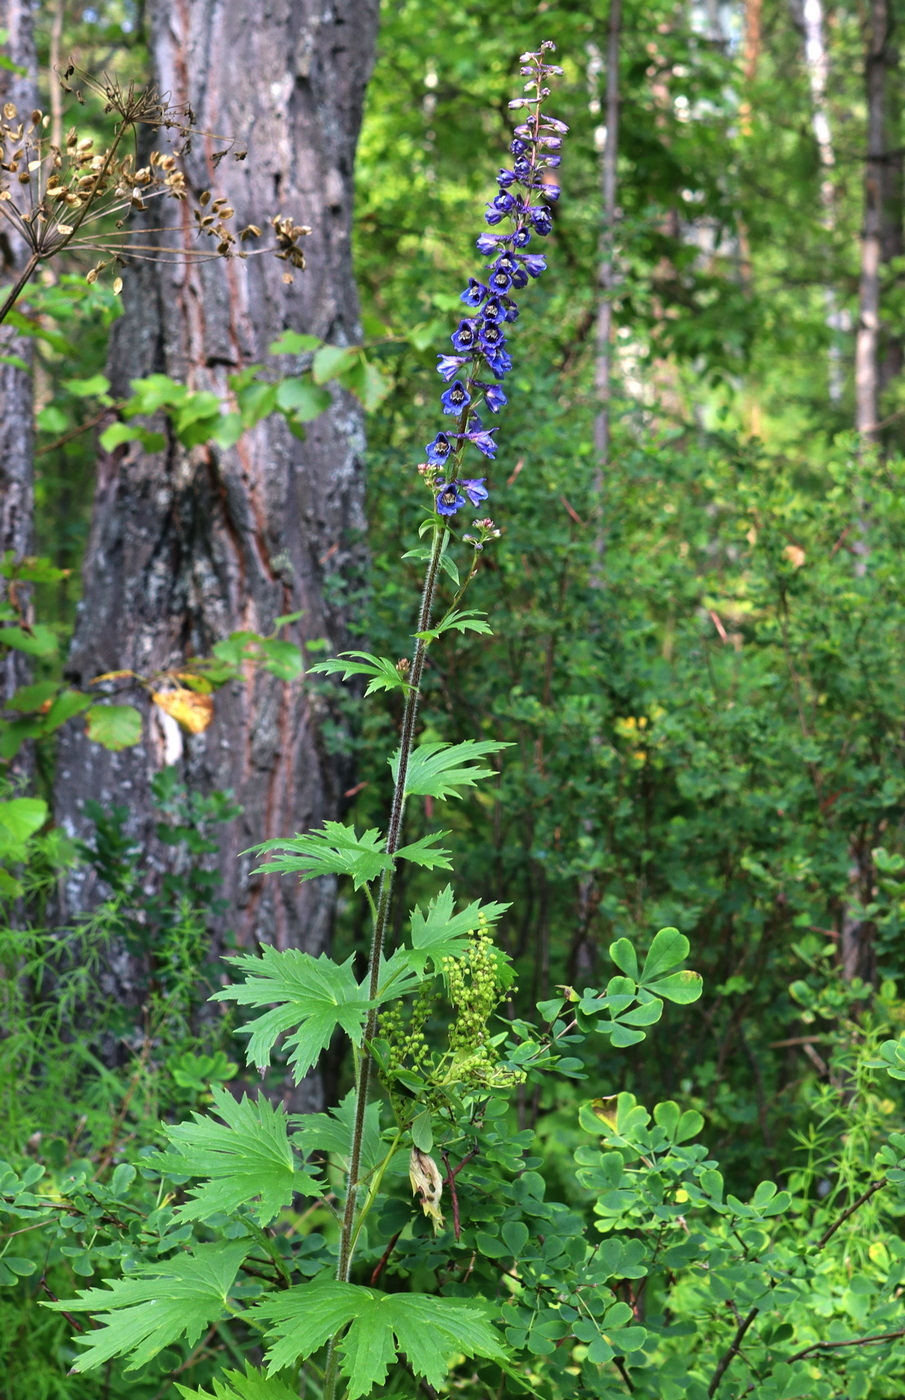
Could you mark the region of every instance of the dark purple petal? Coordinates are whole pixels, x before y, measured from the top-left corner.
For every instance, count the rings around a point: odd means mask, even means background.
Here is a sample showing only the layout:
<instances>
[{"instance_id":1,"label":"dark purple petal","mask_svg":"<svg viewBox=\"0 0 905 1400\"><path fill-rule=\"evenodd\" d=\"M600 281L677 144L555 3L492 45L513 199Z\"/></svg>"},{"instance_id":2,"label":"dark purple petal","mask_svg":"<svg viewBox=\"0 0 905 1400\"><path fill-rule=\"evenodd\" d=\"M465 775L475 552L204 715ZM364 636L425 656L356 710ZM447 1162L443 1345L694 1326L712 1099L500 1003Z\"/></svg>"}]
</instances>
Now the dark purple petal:
<instances>
[{"instance_id":1,"label":"dark purple petal","mask_svg":"<svg viewBox=\"0 0 905 1400\"><path fill-rule=\"evenodd\" d=\"M468 356L462 356L438 355L438 361L437 372L448 382L454 378L461 366L467 362Z\"/></svg>"}]
</instances>

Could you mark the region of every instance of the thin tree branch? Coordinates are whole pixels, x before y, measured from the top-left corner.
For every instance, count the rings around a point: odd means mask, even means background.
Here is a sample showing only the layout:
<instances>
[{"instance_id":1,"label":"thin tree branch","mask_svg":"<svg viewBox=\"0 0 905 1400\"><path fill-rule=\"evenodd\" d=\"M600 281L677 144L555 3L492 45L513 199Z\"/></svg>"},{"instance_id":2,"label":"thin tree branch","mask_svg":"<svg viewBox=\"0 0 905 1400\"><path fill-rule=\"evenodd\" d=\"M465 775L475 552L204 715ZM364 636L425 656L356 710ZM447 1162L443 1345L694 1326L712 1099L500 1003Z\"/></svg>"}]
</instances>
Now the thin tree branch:
<instances>
[{"instance_id":1,"label":"thin tree branch","mask_svg":"<svg viewBox=\"0 0 905 1400\"><path fill-rule=\"evenodd\" d=\"M746 1332L759 1314L760 1309L754 1306L740 1324L730 1346L721 1358L708 1388L708 1396L711 1400L717 1389L724 1374L739 1351Z\"/></svg>"},{"instance_id":2,"label":"thin tree branch","mask_svg":"<svg viewBox=\"0 0 905 1400\"><path fill-rule=\"evenodd\" d=\"M850 1217L878 1191L888 1184L885 1177L871 1185L865 1193L841 1214L838 1218L825 1232L821 1237L816 1246L817 1251L822 1249L837 1230Z\"/></svg>"}]
</instances>

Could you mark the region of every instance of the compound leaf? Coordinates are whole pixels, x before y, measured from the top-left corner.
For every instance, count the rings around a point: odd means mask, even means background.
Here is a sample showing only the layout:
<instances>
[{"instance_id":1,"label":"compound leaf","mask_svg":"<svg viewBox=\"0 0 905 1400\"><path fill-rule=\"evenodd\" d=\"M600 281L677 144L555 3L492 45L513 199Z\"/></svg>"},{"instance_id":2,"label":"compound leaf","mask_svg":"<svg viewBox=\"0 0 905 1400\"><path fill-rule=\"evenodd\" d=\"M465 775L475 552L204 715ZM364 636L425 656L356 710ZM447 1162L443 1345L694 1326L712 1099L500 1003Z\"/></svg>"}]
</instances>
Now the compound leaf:
<instances>
[{"instance_id":1,"label":"compound leaf","mask_svg":"<svg viewBox=\"0 0 905 1400\"><path fill-rule=\"evenodd\" d=\"M403 1351L412 1370L434 1387L441 1385L455 1355L480 1356L500 1362L507 1360L499 1338L481 1310L469 1301L416 1294L382 1294L373 1289L345 1283L325 1282L290 1289L280 1296L268 1299L257 1311L272 1323L267 1336L275 1338L268 1351L269 1373L313 1354L336 1332L348 1327L340 1344L341 1368L349 1382L347 1400L358 1400L383 1382L397 1354Z\"/></svg>"},{"instance_id":2,"label":"compound leaf","mask_svg":"<svg viewBox=\"0 0 905 1400\"><path fill-rule=\"evenodd\" d=\"M415 748L410 755L407 771L405 789L406 796L425 795L441 799L460 795L458 789L474 786L477 781L493 774L493 770L477 761L486 755L496 753L511 745L502 742L467 740L459 744L426 743ZM399 756L398 750L390 761L394 780L398 778Z\"/></svg>"},{"instance_id":3,"label":"compound leaf","mask_svg":"<svg viewBox=\"0 0 905 1400\"><path fill-rule=\"evenodd\" d=\"M367 675L371 678L365 693L366 696L381 690L400 689L407 692L411 687L391 659L374 655L363 651L347 651L334 658L330 658L311 667L309 673L331 674L339 672L344 680L355 674ZM350 658L361 658L356 660Z\"/></svg>"},{"instance_id":4,"label":"compound leaf","mask_svg":"<svg viewBox=\"0 0 905 1400\"><path fill-rule=\"evenodd\" d=\"M256 868L261 872L297 873L302 881L326 874L341 874L350 876L356 890L369 883L391 865L391 860L382 849L383 838L377 829L368 830L359 837L354 828L328 820L321 829L291 838L276 838L251 848L242 854L257 854L277 850L287 853Z\"/></svg>"},{"instance_id":5,"label":"compound leaf","mask_svg":"<svg viewBox=\"0 0 905 1400\"><path fill-rule=\"evenodd\" d=\"M269 1378L248 1363L245 1372L226 1371L221 1379L214 1378L211 1391L196 1388L190 1389L177 1383L176 1387L183 1400L298 1400L298 1392L277 1378Z\"/></svg>"},{"instance_id":6,"label":"compound leaf","mask_svg":"<svg viewBox=\"0 0 905 1400\"><path fill-rule=\"evenodd\" d=\"M291 1200L294 1192L317 1195L321 1190L311 1176L299 1170L299 1164L288 1138L288 1119L281 1105L274 1106L265 1098L236 1100L224 1086L211 1086L214 1109L223 1122L218 1124L211 1116L194 1113L194 1122L168 1126L166 1131L173 1148L152 1158L149 1164L170 1175L209 1178L205 1183L190 1189L191 1199L176 1210L182 1219L203 1220L218 1212L234 1212L242 1205L259 1198L257 1210L260 1225L268 1225Z\"/></svg>"},{"instance_id":7,"label":"compound leaf","mask_svg":"<svg viewBox=\"0 0 905 1400\"><path fill-rule=\"evenodd\" d=\"M272 1048L280 1035L290 1031L285 1044L291 1049L290 1060L299 1082L316 1061L338 1026L358 1043L369 1010L369 999L352 974L352 957L339 965L323 954L316 958L295 948L283 951L264 946L260 956L245 953L229 959L247 979L244 983L227 987L214 995L213 1000L230 1000L246 1006L270 1008L239 1032L251 1035L246 1058L260 1070L269 1065Z\"/></svg>"},{"instance_id":8,"label":"compound leaf","mask_svg":"<svg viewBox=\"0 0 905 1400\"><path fill-rule=\"evenodd\" d=\"M429 902L426 914L419 906L412 911L411 920L412 947L402 951L408 964L417 971L422 972L430 960L437 970L443 957L460 957L468 950L468 935L478 928L479 915L483 915L489 923L495 921L511 906L494 902L483 905L477 900L458 913L454 914L454 900L452 886L448 886Z\"/></svg>"},{"instance_id":9,"label":"compound leaf","mask_svg":"<svg viewBox=\"0 0 905 1400\"><path fill-rule=\"evenodd\" d=\"M77 1299L60 1300L43 1305L64 1312L89 1311L96 1314L101 1326L75 1340L87 1349L73 1369L82 1372L92 1370L115 1356L129 1356L127 1371L143 1366L168 1345L184 1337L189 1348L194 1345L208 1326L222 1318L238 1269L249 1250L251 1241L200 1244L190 1253L185 1253L141 1267L128 1277L108 1282L106 1287L83 1290Z\"/></svg>"}]
</instances>

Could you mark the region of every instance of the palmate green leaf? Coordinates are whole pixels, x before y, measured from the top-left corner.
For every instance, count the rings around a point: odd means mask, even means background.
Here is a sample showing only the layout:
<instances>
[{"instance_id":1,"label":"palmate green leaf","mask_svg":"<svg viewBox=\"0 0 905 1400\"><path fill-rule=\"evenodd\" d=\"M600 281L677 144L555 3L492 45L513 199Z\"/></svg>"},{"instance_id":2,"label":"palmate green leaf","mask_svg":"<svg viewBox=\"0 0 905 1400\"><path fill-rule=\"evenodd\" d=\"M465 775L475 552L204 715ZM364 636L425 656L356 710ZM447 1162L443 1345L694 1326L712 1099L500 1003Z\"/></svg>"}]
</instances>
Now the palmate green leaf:
<instances>
[{"instance_id":1,"label":"palmate green leaf","mask_svg":"<svg viewBox=\"0 0 905 1400\"><path fill-rule=\"evenodd\" d=\"M353 827L327 820L322 829L289 838L274 838L251 848L241 854L258 854L278 850L287 854L258 866L256 872L296 873L302 881L326 874L341 874L350 876L356 890L369 883L391 865L391 861L382 848L383 838L379 830L371 829L358 836Z\"/></svg>"},{"instance_id":2,"label":"palmate green leaf","mask_svg":"<svg viewBox=\"0 0 905 1400\"><path fill-rule=\"evenodd\" d=\"M251 1035L246 1058L260 1070L268 1066L275 1041L287 1031L286 1046L291 1049L290 1058L298 1083L311 1068L339 1026L358 1045L370 1004L365 989L359 986L352 971L352 957L339 965L323 954L316 958L295 948L283 951L263 946L260 956L245 953L228 959L248 980L215 993L211 1000L229 1000L245 1006L270 1008L238 1033Z\"/></svg>"},{"instance_id":3,"label":"palmate green leaf","mask_svg":"<svg viewBox=\"0 0 905 1400\"><path fill-rule=\"evenodd\" d=\"M482 905L479 901L474 901L458 913L454 914L454 898L451 886L447 887L428 903L427 913L417 907L412 911L411 920L412 947L398 950L398 954L416 971L423 972L429 960L437 970L443 957L460 957L468 950L469 934L478 928L478 917L482 914L492 924L511 906L494 902Z\"/></svg>"},{"instance_id":4,"label":"palmate green leaf","mask_svg":"<svg viewBox=\"0 0 905 1400\"><path fill-rule=\"evenodd\" d=\"M379 831L372 829L358 837L354 829L335 822L326 822L323 829L292 838L275 838L250 849L242 854L280 850L288 853L256 868L261 872L296 873L302 881L326 874L342 874L350 877L356 890L369 883L392 866L394 859L406 859L426 868L451 869L450 853L438 844L447 833L430 833L416 842L400 847L393 858L383 848L385 839Z\"/></svg>"},{"instance_id":5,"label":"palmate green leaf","mask_svg":"<svg viewBox=\"0 0 905 1400\"><path fill-rule=\"evenodd\" d=\"M436 1388L442 1384L455 1355L484 1357L504 1364L506 1357L500 1338L479 1307L470 1301L415 1294L383 1294L370 1288L340 1282L322 1282L291 1289L277 1297L269 1298L256 1311L271 1323L267 1336L275 1339L267 1349L269 1374L315 1353L334 1334L349 1325L339 1347L342 1373L348 1378L347 1400L357 1400L385 1381L387 1372L399 1352L403 1352L414 1373Z\"/></svg>"},{"instance_id":6,"label":"palmate green leaf","mask_svg":"<svg viewBox=\"0 0 905 1400\"><path fill-rule=\"evenodd\" d=\"M244 1373L236 1371L226 1371L221 1379L213 1379L211 1391L199 1388L189 1388L177 1383L176 1388L183 1400L298 1400L298 1392L276 1377L269 1378L248 1363Z\"/></svg>"},{"instance_id":7,"label":"palmate green leaf","mask_svg":"<svg viewBox=\"0 0 905 1400\"><path fill-rule=\"evenodd\" d=\"M492 629L484 619L486 614L482 612L459 610L453 610L442 619L433 627L413 635L426 641L433 641L449 630L454 630L462 634L467 631L471 631L485 635L492 635Z\"/></svg>"},{"instance_id":8,"label":"palmate green leaf","mask_svg":"<svg viewBox=\"0 0 905 1400\"><path fill-rule=\"evenodd\" d=\"M77 1298L43 1304L53 1310L69 1312L88 1311L96 1314L102 1326L75 1339L86 1349L75 1365L76 1372L90 1371L116 1356L130 1357L126 1370L134 1370L148 1362L164 1348L182 1337L191 1348L206 1328L223 1317L228 1295L252 1241L200 1244L191 1253L184 1253L141 1267L130 1276L109 1282L105 1287L82 1290Z\"/></svg>"},{"instance_id":9,"label":"palmate green leaf","mask_svg":"<svg viewBox=\"0 0 905 1400\"><path fill-rule=\"evenodd\" d=\"M235 1212L241 1205L259 1201L256 1210L260 1225L268 1225L291 1200L294 1192L317 1196L321 1189L311 1176L302 1171L288 1138L288 1119L281 1105L274 1106L265 1098L236 1100L224 1086L212 1086L215 1113L224 1121L220 1124L206 1114L193 1114L194 1121L166 1127L171 1149L150 1159L148 1164L170 1175L208 1178L205 1183L190 1189L191 1200L176 1209L181 1219L204 1220L218 1212Z\"/></svg>"},{"instance_id":10,"label":"palmate green leaf","mask_svg":"<svg viewBox=\"0 0 905 1400\"><path fill-rule=\"evenodd\" d=\"M372 677L365 692L366 696L378 691L396 689L408 691L412 688L399 672L396 665L390 658L380 657L361 651L349 651L316 664L309 669L309 673L330 674L340 673L345 681L354 673Z\"/></svg>"},{"instance_id":11,"label":"palmate green leaf","mask_svg":"<svg viewBox=\"0 0 905 1400\"><path fill-rule=\"evenodd\" d=\"M478 762L486 755L497 753L511 745L504 742L466 740L459 744L425 743L414 749L409 759L405 789L406 796L424 795L442 799L461 795L458 789L474 786L478 780L493 775L494 770ZM398 779L399 755L398 750L390 760L394 780Z\"/></svg>"}]
</instances>

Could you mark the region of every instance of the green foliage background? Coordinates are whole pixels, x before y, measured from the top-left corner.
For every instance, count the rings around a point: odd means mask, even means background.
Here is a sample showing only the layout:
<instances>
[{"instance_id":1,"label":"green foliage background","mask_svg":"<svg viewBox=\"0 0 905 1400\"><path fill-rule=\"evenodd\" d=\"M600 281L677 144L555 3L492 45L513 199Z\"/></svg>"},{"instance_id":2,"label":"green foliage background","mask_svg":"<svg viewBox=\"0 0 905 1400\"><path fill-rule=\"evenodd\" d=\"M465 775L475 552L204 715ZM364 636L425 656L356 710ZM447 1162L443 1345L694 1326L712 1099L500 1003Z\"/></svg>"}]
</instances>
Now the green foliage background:
<instances>
[{"instance_id":1,"label":"green foliage background","mask_svg":"<svg viewBox=\"0 0 905 1400\"><path fill-rule=\"evenodd\" d=\"M864 124L858 10L838 5L828 19L837 148L835 233L824 228L801 42L785 4L764 0L757 71L743 78L739 7L716 37L696 6L625 4L613 450L600 491L593 440L604 5L513 3L505 9L404 0L386 8L359 154L356 251L368 364L382 375L369 428L370 595L362 617L363 645L392 659L408 653L418 569L400 563L425 509L412 467L439 426L435 353L445 346L509 130L514 55L554 37L566 72L554 109L570 125L549 275L532 288L515 333L516 369L488 485L501 539L487 552L469 601L490 614L495 636L468 635L431 656L423 718L426 740L505 742L495 778L438 817L430 797L413 809L408 841L452 830L459 897L513 905L498 934L518 973L510 1018L570 987L606 985L609 945L628 937L644 954L657 928L674 925L689 937L705 994L628 1052L595 1041L579 1081L530 1079L512 1092L511 1144L491 1143L468 1226L482 1261L511 1258L540 1281L559 1256L520 1236L525 1200L539 1221L594 1220L623 1283L637 1263L625 1255L662 1209L676 1233L647 1301L648 1316L666 1320L654 1393L680 1397L700 1354L712 1370L765 1277L809 1252L879 1171L877 1151L902 1125L902 1078L882 1073L883 1044L904 1032L905 718L901 384L889 388L883 452L865 451L852 433L851 334L826 329L824 288L855 316ZM250 1400L249 1339L218 1321L200 1354L175 1340L136 1378L115 1361L96 1377L65 1374L76 1355L69 1320L37 1304L192 1239L191 1211L175 1218L158 1174L128 1165L162 1144L158 1120L186 1125L238 1075L231 1021L202 1016L206 911L205 846L226 805L201 808L163 779L160 821L186 852L186 872L151 910L140 908L139 853L121 843L115 805L99 814L93 861L110 894L73 959L50 934L11 928L4 945L4 1151L20 1184L0 1191L21 1204L38 1163L73 1207L53 1237L20 1235L0 1311L11 1397L166 1396L191 1354L189 1383ZM867 1203L795 1295L779 1296L745 1363L764 1396L900 1396L902 1351L862 1349L847 1372L776 1367L794 1324L796 1352L829 1337L901 1328L902 1204L884 1196ZM63 645L71 625L89 513L93 434L68 435L94 413L114 299L99 286L87 298L76 268L39 293L39 549L69 574L38 585L42 615ZM747 1211L745 1256L727 1296L703 1296L684 1267L674 1188L705 1216L723 1183ZM153 941L156 981L141 1028L96 994L97 948L121 939ZM394 696L362 709L358 760L363 789L347 820L383 826L398 709ZM391 1289L427 1295L444 1263L422 1221L405 1238ZM559 1345L561 1318L538 1285L532 1314L512 1300L507 1323L543 1366ZM74 25L73 46L115 45L120 66L142 68L129 6ZM26 891L36 916L68 851L37 837ZM840 977L842 934L856 925L873 945L872 987ZM363 927L351 898L340 907L336 960L360 953ZM293 1222L316 1274L330 1227L323 1214ZM636 1100L669 1138L653 1186L637 1164L654 1151ZM694 1239L720 1265L729 1249L718 1210ZM429 887L422 869L404 870L397 926ZM633 1348L630 1334L600 1360L604 1396L626 1393L611 1358ZM380 1220L389 1236L409 1218L397 1181ZM763 1249L763 1227L785 1192L796 1211ZM369 1299L325 1298L354 1318L366 1341ZM99 1045L112 1034L127 1047L119 1070L106 1069ZM841 399L829 396L831 349L846 371ZM328 1078L346 1090L352 1063L334 1054ZM52 782L52 740L40 748L43 782ZM411 1393L401 1369L385 1393ZM605 1117L608 1096L619 1094L619 1121ZM631 1332L631 1307L607 1325ZM569 1382L537 1379L544 1395Z\"/></svg>"}]
</instances>

